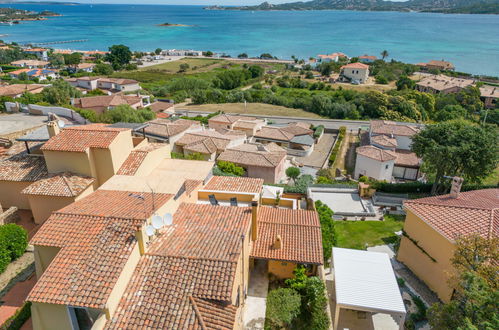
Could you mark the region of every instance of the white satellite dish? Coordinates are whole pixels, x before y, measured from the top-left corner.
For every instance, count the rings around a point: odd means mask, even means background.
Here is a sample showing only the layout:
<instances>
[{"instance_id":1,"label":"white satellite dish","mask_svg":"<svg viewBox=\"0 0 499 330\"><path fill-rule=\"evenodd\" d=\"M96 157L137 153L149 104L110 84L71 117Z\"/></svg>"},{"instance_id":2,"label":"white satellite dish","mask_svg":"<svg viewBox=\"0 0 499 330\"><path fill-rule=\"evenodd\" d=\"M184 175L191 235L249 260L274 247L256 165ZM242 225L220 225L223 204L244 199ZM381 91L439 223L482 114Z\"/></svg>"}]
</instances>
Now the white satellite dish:
<instances>
[{"instance_id":1,"label":"white satellite dish","mask_svg":"<svg viewBox=\"0 0 499 330\"><path fill-rule=\"evenodd\" d=\"M145 232L146 230L146 235L149 236L149 237L154 235L155 233L155 229L152 225L148 225L150 226L147 226Z\"/></svg>"},{"instance_id":2,"label":"white satellite dish","mask_svg":"<svg viewBox=\"0 0 499 330\"><path fill-rule=\"evenodd\" d=\"M152 226L157 230L163 227L164 226L164 222L162 217L158 215L154 215L152 218Z\"/></svg>"},{"instance_id":3,"label":"white satellite dish","mask_svg":"<svg viewBox=\"0 0 499 330\"><path fill-rule=\"evenodd\" d=\"M58 120L57 123L59 127L60 128L64 128L65 126L65 122L61 120Z\"/></svg>"},{"instance_id":4,"label":"white satellite dish","mask_svg":"<svg viewBox=\"0 0 499 330\"><path fill-rule=\"evenodd\" d=\"M172 225L173 221L173 217L172 214L168 213L166 213L163 218L164 224L165 226L169 226Z\"/></svg>"}]
</instances>

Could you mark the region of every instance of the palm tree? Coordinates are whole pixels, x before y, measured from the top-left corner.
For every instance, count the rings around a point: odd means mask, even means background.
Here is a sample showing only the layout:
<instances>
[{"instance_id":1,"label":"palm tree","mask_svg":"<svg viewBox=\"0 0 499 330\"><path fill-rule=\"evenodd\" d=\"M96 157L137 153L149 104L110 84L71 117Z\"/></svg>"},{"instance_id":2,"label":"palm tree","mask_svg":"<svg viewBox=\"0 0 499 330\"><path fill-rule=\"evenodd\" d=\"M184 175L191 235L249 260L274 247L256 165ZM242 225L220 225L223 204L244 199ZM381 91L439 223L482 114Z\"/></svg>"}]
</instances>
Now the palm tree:
<instances>
[{"instance_id":1,"label":"palm tree","mask_svg":"<svg viewBox=\"0 0 499 330\"><path fill-rule=\"evenodd\" d=\"M389 54L387 50L383 50L381 53L382 59L384 60L387 56L388 58Z\"/></svg>"}]
</instances>

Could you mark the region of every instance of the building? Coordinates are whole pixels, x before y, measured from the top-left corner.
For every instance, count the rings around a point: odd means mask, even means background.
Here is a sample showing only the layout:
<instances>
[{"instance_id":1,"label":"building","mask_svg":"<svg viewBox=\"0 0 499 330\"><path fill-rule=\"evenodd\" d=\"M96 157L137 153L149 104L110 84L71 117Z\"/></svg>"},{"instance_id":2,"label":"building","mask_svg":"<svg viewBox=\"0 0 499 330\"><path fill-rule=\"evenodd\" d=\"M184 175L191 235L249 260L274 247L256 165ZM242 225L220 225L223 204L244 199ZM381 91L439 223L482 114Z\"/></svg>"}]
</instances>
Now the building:
<instances>
[{"instance_id":1,"label":"building","mask_svg":"<svg viewBox=\"0 0 499 330\"><path fill-rule=\"evenodd\" d=\"M98 89L106 91L110 94L121 92L135 92L141 89L140 85L137 81L130 79L122 79L106 78L91 76L84 77L72 78L65 80L73 86L82 89L83 91L88 90L92 91L93 90ZM83 63L79 65L91 64L93 63ZM93 72L93 67L89 66L92 70Z\"/></svg>"},{"instance_id":2,"label":"building","mask_svg":"<svg viewBox=\"0 0 499 330\"><path fill-rule=\"evenodd\" d=\"M397 259L405 264L414 274L428 285L443 301L448 302L451 298L453 291L448 285L449 275L453 273L453 267L451 263L455 248L455 239L463 235L478 234L486 238L499 235L498 225L499 213L499 189L491 189L463 192L459 192L459 186L451 194L404 201L404 207L407 214L404 226L404 231L398 252Z\"/></svg>"},{"instance_id":3,"label":"building","mask_svg":"<svg viewBox=\"0 0 499 330\"><path fill-rule=\"evenodd\" d=\"M50 69L30 69L24 68L26 69L20 69L9 73L10 76L15 79L19 79L20 75L24 73L28 76L29 79L33 79L36 78L40 80L44 80L55 79L58 77L58 70Z\"/></svg>"},{"instance_id":4,"label":"building","mask_svg":"<svg viewBox=\"0 0 499 330\"><path fill-rule=\"evenodd\" d=\"M41 68L48 68L50 62L46 61L34 60L29 59L27 60L20 60L11 62L11 65L19 67L30 68L28 69Z\"/></svg>"},{"instance_id":5,"label":"building","mask_svg":"<svg viewBox=\"0 0 499 330\"><path fill-rule=\"evenodd\" d=\"M188 156L191 154L201 154L204 160L214 161L218 156L228 148L236 147L244 143L246 139L245 135L222 134L214 130L205 130L201 131L195 132L185 134L175 142L175 146L173 150L178 153Z\"/></svg>"},{"instance_id":6,"label":"building","mask_svg":"<svg viewBox=\"0 0 499 330\"><path fill-rule=\"evenodd\" d=\"M368 55L364 54L366 55L359 56L358 58L360 62L365 63L372 63L377 60L377 58L376 56L372 56Z\"/></svg>"},{"instance_id":7,"label":"building","mask_svg":"<svg viewBox=\"0 0 499 330\"><path fill-rule=\"evenodd\" d=\"M303 157L310 155L314 149L315 141L312 130L310 129L311 125L308 123L299 122L295 123L291 123L284 125L264 126L254 134L253 140L254 142L263 144L274 143L286 150L287 153L294 156Z\"/></svg>"},{"instance_id":8,"label":"building","mask_svg":"<svg viewBox=\"0 0 499 330\"><path fill-rule=\"evenodd\" d=\"M198 132L204 130L199 121L182 119L172 120L160 118L147 122L148 126L145 128L144 133L151 142L168 142L171 146L175 145L176 141L181 138L185 134L191 132Z\"/></svg>"},{"instance_id":9,"label":"building","mask_svg":"<svg viewBox=\"0 0 499 330\"><path fill-rule=\"evenodd\" d=\"M132 95L112 94L114 95L96 96L71 99L71 105L80 108L80 109L91 110L98 114L100 114L112 109L120 105L128 105L135 109L146 107L150 104L149 97L150 96Z\"/></svg>"},{"instance_id":10,"label":"building","mask_svg":"<svg viewBox=\"0 0 499 330\"><path fill-rule=\"evenodd\" d=\"M208 119L209 128L214 129L218 131L224 131L228 130L241 131L245 133L247 137L253 136L266 124L266 120L253 117L242 116L234 115L221 114Z\"/></svg>"},{"instance_id":11,"label":"building","mask_svg":"<svg viewBox=\"0 0 499 330\"><path fill-rule=\"evenodd\" d=\"M354 83L358 83L363 84L367 82L369 75L369 66L363 63L355 62L357 63L352 63L342 66L340 70L340 80Z\"/></svg>"},{"instance_id":12,"label":"building","mask_svg":"<svg viewBox=\"0 0 499 330\"><path fill-rule=\"evenodd\" d=\"M0 86L0 96L6 96L10 97L15 98L22 96L23 94L27 92L33 94L38 94L42 92L45 87L47 87L47 85L34 84L14 84L12 85Z\"/></svg>"},{"instance_id":13,"label":"building","mask_svg":"<svg viewBox=\"0 0 499 330\"><path fill-rule=\"evenodd\" d=\"M161 53L161 55L168 56L203 56L203 52L202 51L190 50L180 50L173 49L169 50L163 50Z\"/></svg>"},{"instance_id":14,"label":"building","mask_svg":"<svg viewBox=\"0 0 499 330\"><path fill-rule=\"evenodd\" d=\"M316 211L283 207L269 207L261 205L263 179L220 177L212 177L213 163L169 158L168 145L148 143L145 139L133 138L130 128L117 128L124 125L93 124L80 127L66 128L51 137L41 148L43 155L30 157L46 161L46 170L39 166L30 165L41 172L34 171L28 166L15 166L13 170L0 171L0 176L23 178L27 175L42 177L25 193L41 195L47 194L72 195L90 185L98 184L98 189L52 212L31 240L34 250L37 282L26 299L31 302L33 329L79 329L85 327L94 329L151 328L169 328L240 329L252 269L255 263L265 263L268 272L282 279L292 277L292 272L297 265L305 265L311 274L319 274L323 263L320 223ZM79 177L61 172L64 166L79 170ZM56 170L58 175L45 174ZM91 168L100 171L95 176Z\"/></svg>"},{"instance_id":15,"label":"building","mask_svg":"<svg viewBox=\"0 0 499 330\"><path fill-rule=\"evenodd\" d=\"M499 94L499 87L492 86L488 85L484 85L479 88L480 89L481 99L483 101L486 108L497 108L498 106Z\"/></svg>"},{"instance_id":16,"label":"building","mask_svg":"<svg viewBox=\"0 0 499 330\"><path fill-rule=\"evenodd\" d=\"M338 62L341 59L348 59L348 56L340 52L337 52L333 53L324 55L322 54L317 55L317 62L320 63Z\"/></svg>"},{"instance_id":17,"label":"building","mask_svg":"<svg viewBox=\"0 0 499 330\"><path fill-rule=\"evenodd\" d=\"M426 70L431 70L450 71L455 71L455 67L451 62L445 61L432 60L427 63L421 63L415 64Z\"/></svg>"},{"instance_id":18,"label":"building","mask_svg":"<svg viewBox=\"0 0 499 330\"><path fill-rule=\"evenodd\" d=\"M35 55L39 59L43 61L48 61L48 50L43 48L25 48L27 49L23 49L23 52L28 54Z\"/></svg>"},{"instance_id":19,"label":"building","mask_svg":"<svg viewBox=\"0 0 499 330\"><path fill-rule=\"evenodd\" d=\"M246 176L253 178L262 178L267 183L278 183L284 178L285 170L286 150L285 150L274 143L270 143L266 145L248 143L232 148L228 149L221 153L218 160L231 162L245 169Z\"/></svg>"},{"instance_id":20,"label":"building","mask_svg":"<svg viewBox=\"0 0 499 330\"><path fill-rule=\"evenodd\" d=\"M420 131L419 127L406 124L399 124L391 121L377 120L373 120L370 124L370 129L368 134L362 140L362 145L356 149L357 157L354 173L354 177L366 176L378 180L384 180L391 182L394 180L417 180L421 175L419 169L421 165L421 160L411 151L412 137Z\"/></svg>"},{"instance_id":21,"label":"building","mask_svg":"<svg viewBox=\"0 0 499 330\"><path fill-rule=\"evenodd\" d=\"M459 78L451 77L444 75L433 75L428 77L427 77L416 83L416 90L423 92L435 94L443 93L446 94L452 93L456 93L467 87L474 85L474 80L470 79Z\"/></svg>"},{"instance_id":22,"label":"building","mask_svg":"<svg viewBox=\"0 0 499 330\"><path fill-rule=\"evenodd\" d=\"M171 115L175 113L175 103L172 101L168 101L156 100L156 101L150 104L149 107L153 112L158 113L167 113Z\"/></svg>"},{"instance_id":23,"label":"building","mask_svg":"<svg viewBox=\"0 0 499 330\"><path fill-rule=\"evenodd\" d=\"M96 65L95 63L81 63L75 66L70 66L69 69L74 72L85 72L89 73L93 72L94 69Z\"/></svg>"}]
</instances>

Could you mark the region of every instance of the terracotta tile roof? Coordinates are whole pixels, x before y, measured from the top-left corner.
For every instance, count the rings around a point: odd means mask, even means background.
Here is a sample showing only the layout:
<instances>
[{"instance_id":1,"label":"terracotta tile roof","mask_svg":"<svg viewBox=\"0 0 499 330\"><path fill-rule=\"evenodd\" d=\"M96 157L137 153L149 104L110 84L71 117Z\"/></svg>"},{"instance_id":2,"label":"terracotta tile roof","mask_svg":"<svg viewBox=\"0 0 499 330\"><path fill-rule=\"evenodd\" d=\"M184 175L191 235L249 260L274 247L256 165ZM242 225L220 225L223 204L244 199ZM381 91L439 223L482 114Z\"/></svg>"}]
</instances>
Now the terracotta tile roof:
<instances>
[{"instance_id":1,"label":"terracotta tile roof","mask_svg":"<svg viewBox=\"0 0 499 330\"><path fill-rule=\"evenodd\" d=\"M270 143L261 148L264 150L259 150L257 145L253 144L245 144L225 150L218 158L218 160L227 161L242 165L249 166L272 167L277 167L286 157L286 151L273 143Z\"/></svg>"},{"instance_id":2,"label":"terracotta tile roof","mask_svg":"<svg viewBox=\"0 0 499 330\"><path fill-rule=\"evenodd\" d=\"M254 137L257 138L263 139L267 139L281 141L289 141L296 135L292 133L287 131L280 127L276 127L267 126L263 127L262 128L262 129L255 133Z\"/></svg>"},{"instance_id":3,"label":"terracotta tile roof","mask_svg":"<svg viewBox=\"0 0 499 330\"><path fill-rule=\"evenodd\" d=\"M63 172L65 173L50 174L45 178L40 179L29 186L22 191L22 194L33 195L69 197L77 197L96 180L91 177L67 172Z\"/></svg>"},{"instance_id":4,"label":"terracotta tile roof","mask_svg":"<svg viewBox=\"0 0 499 330\"><path fill-rule=\"evenodd\" d=\"M396 148L398 145L396 139L388 137L389 136L383 135L377 135L371 137L371 143L379 145L384 147L391 148Z\"/></svg>"},{"instance_id":5,"label":"terracotta tile roof","mask_svg":"<svg viewBox=\"0 0 499 330\"><path fill-rule=\"evenodd\" d=\"M44 144L41 149L43 151L57 151L80 152L84 152L89 148L107 149L119 133L128 129L107 127L106 124L91 124L89 125L85 125L65 128L60 133L53 137Z\"/></svg>"},{"instance_id":6,"label":"terracotta tile roof","mask_svg":"<svg viewBox=\"0 0 499 330\"><path fill-rule=\"evenodd\" d=\"M376 56L362 55L364 56L360 56L357 58L362 59L376 60L377 58Z\"/></svg>"},{"instance_id":7,"label":"terracotta tile roof","mask_svg":"<svg viewBox=\"0 0 499 330\"><path fill-rule=\"evenodd\" d=\"M187 133L174 143L181 146L186 150L208 154L216 152L220 152L224 151L231 142L237 140L241 140L241 144L243 142L241 135L234 135L222 134L216 131L212 130L208 130L204 131Z\"/></svg>"},{"instance_id":8,"label":"terracotta tile roof","mask_svg":"<svg viewBox=\"0 0 499 330\"><path fill-rule=\"evenodd\" d=\"M457 198L453 198L449 195L437 196L405 201L403 206L412 212L447 239L453 241L457 236L477 233L485 237L499 236L499 189L485 189L475 191L461 192Z\"/></svg>"},{"instance_id":9,"label":"terracotta tile roof","mask_svg":"<svg viewBox=\"0 0 499 330\"><path fill-rule=\"evenodd\" d=\"M487 85L483 85L483 86L478 89L480 89L481 97L494 98L499 98L499 87Z\"/></svg>"},{"instance_id":10,"label":"terracotta tile roof","mask_svg":"<svg viewBox=\"0 0 499 330\"><path fill-rule=\"evenodd\" d=\"M45 86L46 85L34 84L12 84L14 85L0 86L0 96L7 96L14 97L18 95L25 93L23 92L28 92L36 94L41 92Z\"/></svg>"},{"instance_id":11,"label":"terracotta tile roof","mask_svg":"<svg viewBox=\"0 0 499 330\"><path fill-rule=\"evenodd\" d=\"M24 154L18 154L0 161L0 180L5 181L34 182L43 178L48 174L45 161L43 157Z\"/></svg>"},{"instance_id":12,"label":"terracotta tile roof","mask_svg":"<svg viewBox=\"0 0 499 330\"><path fill-rule=\"evenodd\" d=\"M173 107L174 107L175 104L173 103L157 101L148 106L150 109L155 112L161 112L169 109Z\"/></svg>"},{"instance_id":13,"label":"terracotta tile roof","mask_svg":"<svg viewBox=\"0 0 499 330\"><path fill-rule=\"evenodd\" d=\"M114 78L102 78L98 80L102 82L114 83L119 85L138 84L138 81L132 79Z\"/></svg>"},{"instance_id":14,"label":"terracotta tile roof","mask_svg":"<svg viewBox=\"0 0 499 330\"><path fill-rule=\"evenodd\" d=\"M183 149L189 151L194 152L198 152L202 154L211 154L216 153L218 149L216 145L212 139L210 138L207 138L200 140L184 146Z\"/></svg>"},{"instance_id":15,"label":"terracotta tile roof","mask_svg":"<svg viewBox=\"0 0 499 330\"><path fill-rule=\"evenodd\" d=\"M237 307L227 303L231 293L236 270L236 264L232 262L175 257L169 257L146 255L140 261L112 319L106 323L106 329L197 329L233 329L237 312ZM222 297L224 301L218 301L207 297Z\"/></svg>"},{"instance_id":16,"label":"terracotta tile roof","mask_svg":"<svg viewBox=\"0 0 499 330\"><path fill-rule=\"evenodd\" d=\"M200 127L200 123L196 121L191 120L179 119L174 121L170 120L164 119L159 118L152 121L148 122L149 126L145 128L145 133L157 136L166 138L174 136L183 132L193 127Z\"/></svg>"},{"instance_id":17,"label":"terracotta tile roof","mask_svg":"<svg viewBox=\"0 0 499 330\"><path fill-rule=\"evenodd\" d=\"M306 210L294 210L260 206L258 213L258 237L253 246L251 256L255 258L276 260L312 264L323 264L322 239L320 224L317 212ZM282 247L275 250L274 245L277 235L280 235L282 240Z\"/></svg>"},{"instance_id":18,"label":"terracotta tile roof","mask_svg":"<svg viewBox=\"0 0 499 330\"><path fill-rule=\"evenodd\" d=\"M354 63L352 63L342 66L341 69L347 68L360 69L369 69L369 65L368 65L358 62Z\"/></svg>"},{"instance_id":19,"label":"terracotta tile roof","mask_svg":"<svg viewBox=\"0 0 499 330\"><path fill-rule=\"evenodd\" d=\"M203 189L211 191L230 191L248 193L261 193L264 181L264 180L259 178L235 177L213 176Z\"/></svg>"},{"instance_id":20,"label":"terracotta tile roof","mask_svg":"<svg viewBox=\"0 0 499 330\"><path fill-rule=\"evenodd\" d=\"M95 308L104 308L111 292L132 251L137 243L135 236L136 231L155 210L151 207L153 203L152 194L141 193L145 200L141 202L130 196L130 192L122 192L98 190L92 194L56 212L49 218L35 235L30 243L36 245L57 247L61 248L27 298L29 301ZM154 202L156 209L163 205L173 195L154 194Z\"/></svg>"},{"instance_id":21,"label":"terracotta tile roof","mask_svg":"<svg viewBox=\"0 0 499 330\"><path fill-rule=\"evenodd\" d=\"M95 67L97 65L94 63L82 63L78 64L76 68L80 70L91 68Z\"/></svg>"},{"instance_id":22,"label":"terracotta tile roof","mask_svg":"<svg viewBox=\"0 0 499 330\"><path fill-rule=\"evenodd\" d=\"M151 245L148 253L156 255L171 256L217 260L231 261L236 262L241 252L241 235L246 234L248 230L251 219L251 208L247 207L230 207L183 203L174 214L173 226L162 230L161 238L154 241Z\"/></svg>"},{"instance_id":23,"label":"terracotta tile roof","mask_svg":"<svg viewBox=\"0 0 499 330\"><path fill-rule=\"evenodd\" d=\"M450 62L437 60L432 60L428 62L427 65L440 67L444 69L454 69L454 65Z\"/></svg>"},{"instance_id":24,"label":"terracotta tile roof","mask_svg":"<svg viewBox=\"0 0 499 330\"><path fill-rule=\"evenodd\" d=\"M407 167L419 167L421 163L421 161L414 152L409 151L411 150L396 149L395 152L396 157L395 164L395 165Z\"/></svg>"},{"instance_id":25,"label":"terracotta tile roof","mask_svg":"<svg viewBox=\"0 0 499 330\"><path fill-rule=\"evenodd\" d=\"M397 157L396 153L390 150L384 150L371 145L367 145L369 146L362 146L357 148L356 151L357 154L369 158L382 162L386 162L391 160L395 160L398 158Z\"/></svg>"},{"instance_id":26,"label":"terracotta tile roof","mask_svg":"<svg viewBox=\"0 0 499 330\"><path fill-rule=\"evenodd\" d=\"M186 179L184 183L186 191L187 196L188 195L193 192L196 188L200 187L203 183L203 181L202 180L198 180Z\"/></svg>"},{"instance_id":27,"label":"terracotta tile roof","mask_svg":"<svg viewBox=\"0 0 499 330\"><path fill-rule=\"evenodd\" d=\"M392 135L405 136L409 136L409 137L414 135L420 131L418 127L410 125L398 124L396 122L383 120L372 120L370 123L370 130L372 134L382 134L390 136Z\"/></svg>"},{"instance_id":28,"label":"terracotta tile roof","mask_svg":"<svg viewBox=\"0 0 499 330\"><path fill-rule=\"evenodd\" d=\"M133 176L137 171L140 167L142 163L150 152L166 146L166 144L156 143L149 143L144 146L134 149L129 155L120 168L117 173L119 175L126 175Z\"/></svg>"},{"instance_id":29,"label":"terracotta tile roof","mask_svg":"<svg viewBox=\"0 0 499 330\"><path fill-rule=\"evenodd\" d=\"M127 104L131 106L135 105L142 102L142 97L134 95L113 94L113 95L94 96L79 98L74 99L74 106L83 109L98 108L105 107L103 108L114 107L120 105Z\"/></svg>"},{"instance_id":30,"label":"terracotta tile roof","mask_svg":"<svg viewBox=\"0 0 499 330\"><path fill-rule=\"evenodd\" d=\"M10 63L11 65L18 66L46 66L50 64L50 62L37 60L17 60L19 61L14 61Z\"/></svg>"},{"instance_id":31,"label":"terracotta tile roof","mask_svg":"<svg viewBox=\"0 0 499 330\"><path fill-rule=\"evenodd\" d=\"M209 119L209 121L223 123L227 123L231 124L236 122L240 120L253 121L258 119L254 117L242 116L222 114L221 114L216 116Z\"/></svg>"},{"instance_id":32,"label":"terracotta tile roof","mask_svg":"<svg viewBox=\"0 0 499 330\"><path fill-rule=\"evenodd\" d=\"M459 78L455 77L451 77L444 75L432 75L427 77L416 83L418 86L425 87L429 87L435 90L441 91L456 87L459 88L464 88L470 86L474 84L474 80L472 79Z\"/></svg>"}]
</instances>

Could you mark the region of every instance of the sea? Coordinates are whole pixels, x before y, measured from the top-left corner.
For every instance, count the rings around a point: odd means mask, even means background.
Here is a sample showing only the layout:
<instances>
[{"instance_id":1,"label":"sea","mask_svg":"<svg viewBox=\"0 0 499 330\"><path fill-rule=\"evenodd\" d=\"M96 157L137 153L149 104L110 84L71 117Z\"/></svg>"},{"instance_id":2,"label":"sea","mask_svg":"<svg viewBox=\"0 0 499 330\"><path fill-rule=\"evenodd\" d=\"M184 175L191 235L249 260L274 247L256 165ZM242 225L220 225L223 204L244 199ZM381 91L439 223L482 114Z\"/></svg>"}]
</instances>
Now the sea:
<instances>
[{"instance_id":1,"label":"sea","mask_svg":"<svg viewBox=\"0 0 499 330\"><path fill-rule=\"evenodd\" d=\"M341 52L354 56L366 54L379 56L382 50L388 50L389 58L411 63L425 62L431 60L446 60L454 63L458 71L484 75L499 76L499 15L477 15L399 12L321 11L225 11L204 10L201 6L81 4L77 5L19 4L0 6L39 11L48 10L59 13L64 16L50 18L46 21L24 22L18 25L0 25L0 39L22 43L38 43L80 40L85 42L57 44L51 45L54 49L105 50L113 44L125 44L133 50L151 51L157 48L206 50L236 56L243 52L252 57L266 52L284 59L293 55L303 59L326 53ZM189 26L163 27L158 25L166 22Z\"/></svg>"}]
</instances>

